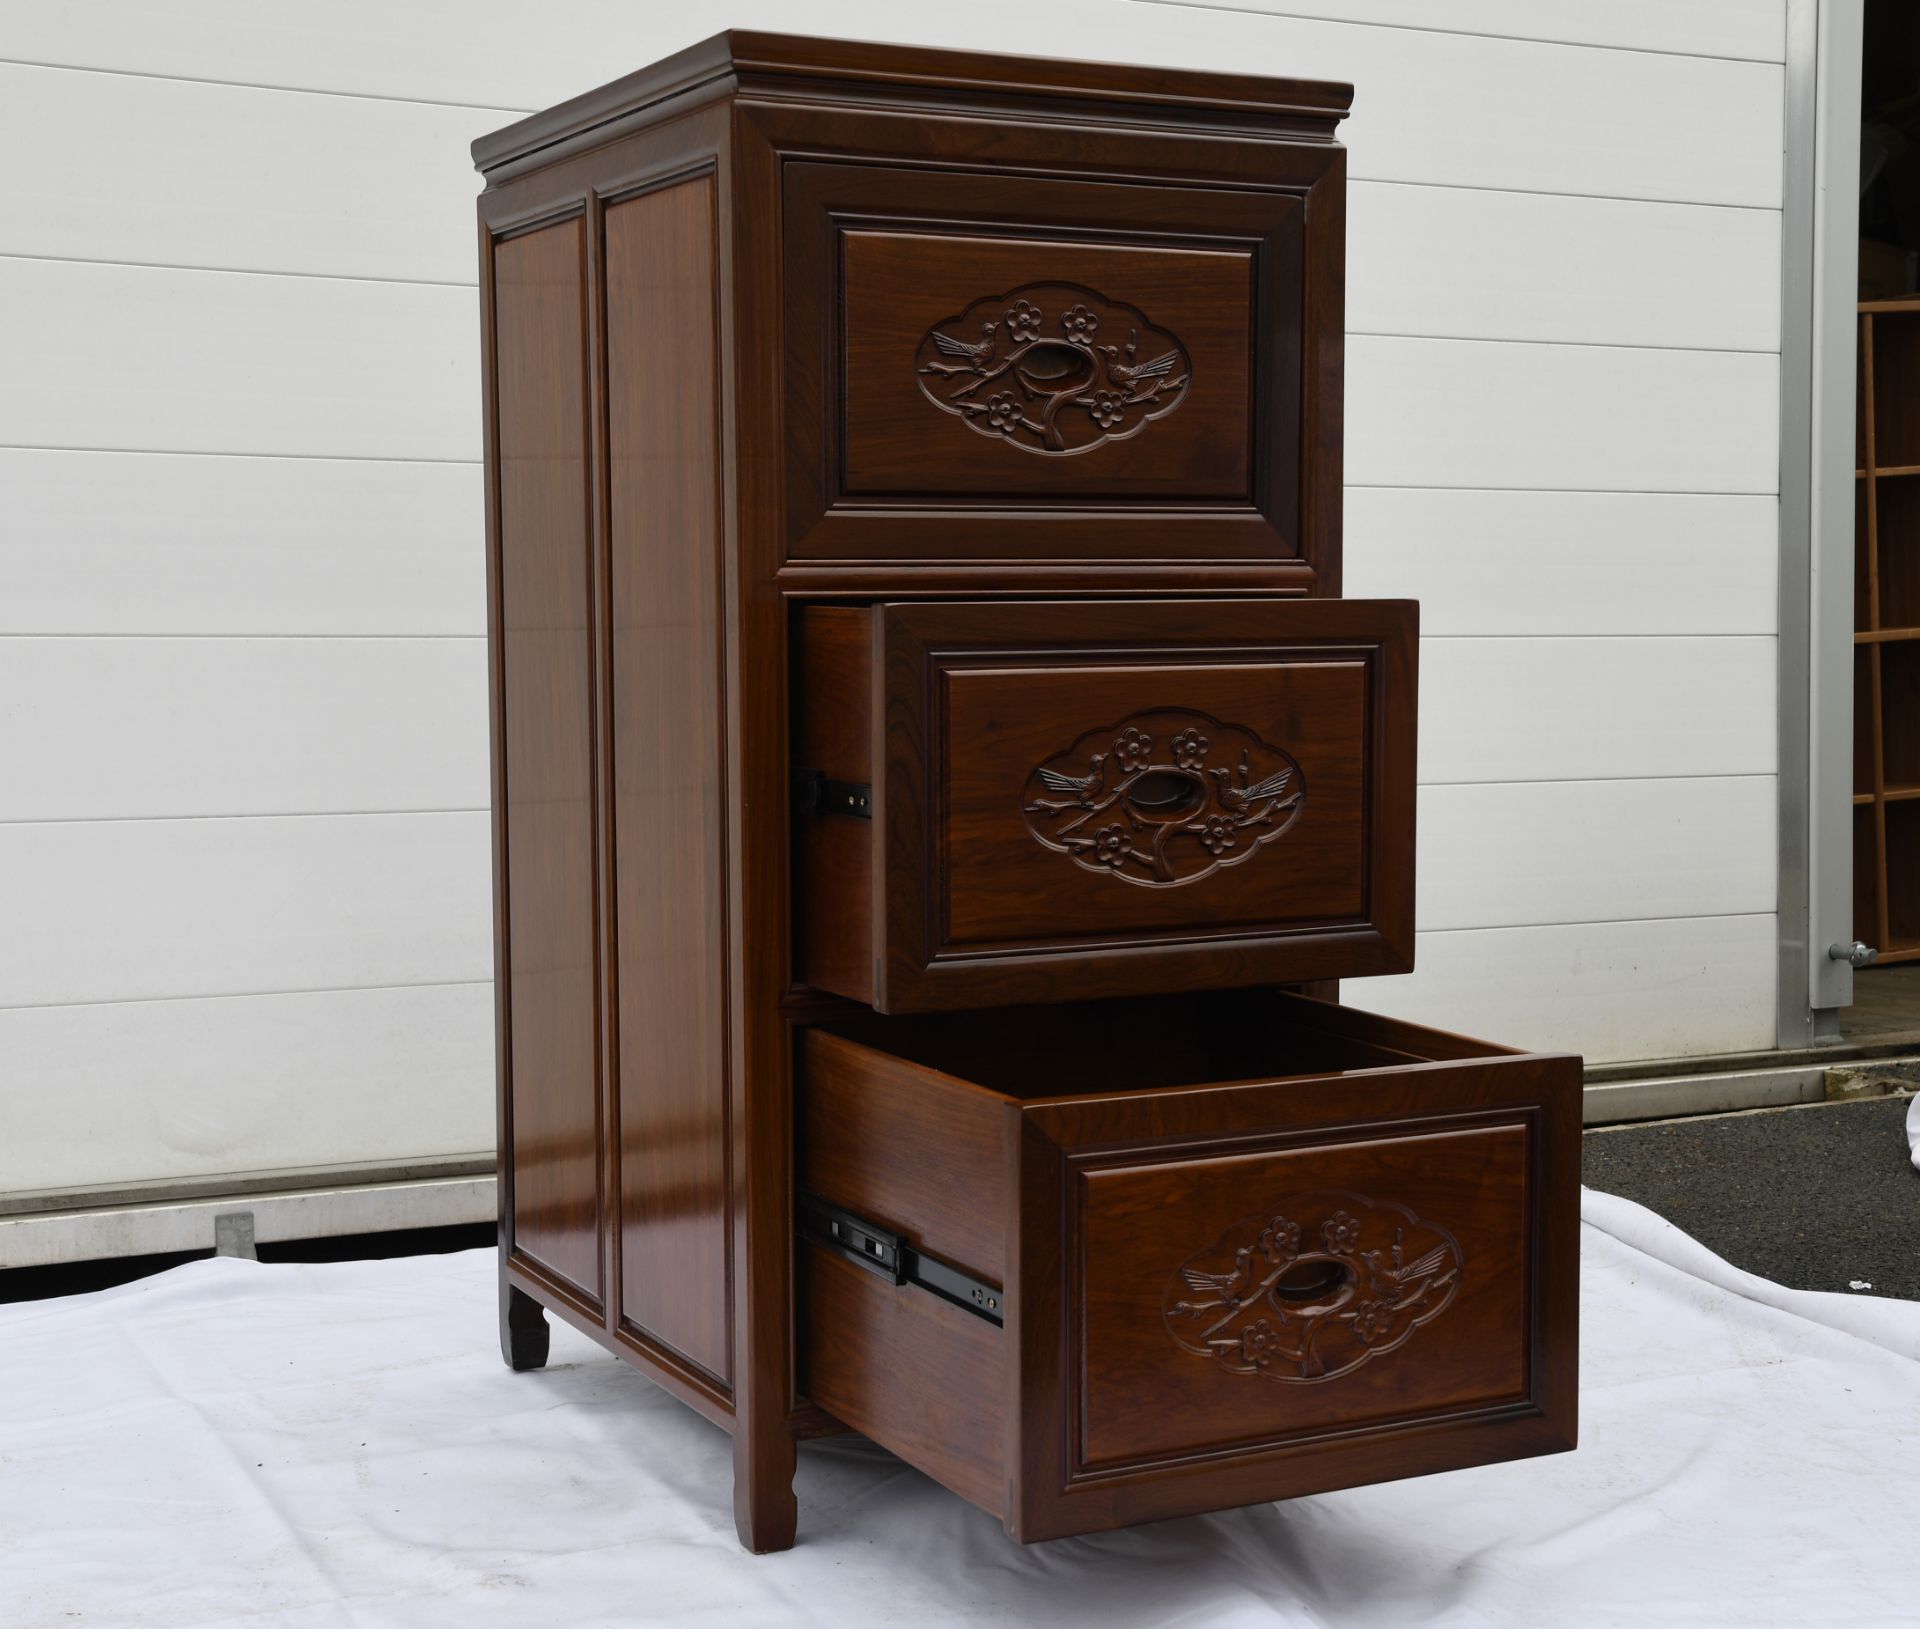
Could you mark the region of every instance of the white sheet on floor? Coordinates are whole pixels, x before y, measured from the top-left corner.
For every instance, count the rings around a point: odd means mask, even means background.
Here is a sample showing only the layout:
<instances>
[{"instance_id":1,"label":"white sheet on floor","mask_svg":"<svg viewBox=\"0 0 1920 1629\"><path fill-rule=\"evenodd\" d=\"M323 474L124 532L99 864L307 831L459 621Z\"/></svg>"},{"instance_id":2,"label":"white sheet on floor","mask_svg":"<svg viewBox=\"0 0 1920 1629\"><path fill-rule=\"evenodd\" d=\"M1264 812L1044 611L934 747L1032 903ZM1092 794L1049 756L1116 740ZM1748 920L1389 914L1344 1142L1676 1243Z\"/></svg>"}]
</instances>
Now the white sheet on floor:
<instances>
[{"instance_id":1,"label":"white sheet on floor","mask_svg":"<svg viewBox=\"0 0 1920 1629\"><path fill-rule=\"evenodd\" d=\"M1589 1193L1585 1209L1582 1445L1579 1452L1021 1549L993 1521L857 1439L807 1445L800 1456L801 1545L787 1555L749 1558L734 1543L727 1438L582 1337L557 1326L547 1371L510 1375L496 1354L491 1253L308 1267L207 1260L108 1293L0 1309L0 1622L6 1629L441 1626L1012 1624L1240 1626L1911 1625L1920 1620L1920 1303L1786 1291L1735 1270L1637 1205Z\"/></svg>"},{"instance_id":2,"label":"white sheet on floor","mask_svg":"<svg viewBox=\"0 0 1920 1629\"><path fill-rule=\"evenodd\" d=\"M1920 1169L1920 1095L1916 1095L1909 1104L1905 1125L1910 1148L1911 1160L1916 1169Z\"/></svg>"}]
</instances>

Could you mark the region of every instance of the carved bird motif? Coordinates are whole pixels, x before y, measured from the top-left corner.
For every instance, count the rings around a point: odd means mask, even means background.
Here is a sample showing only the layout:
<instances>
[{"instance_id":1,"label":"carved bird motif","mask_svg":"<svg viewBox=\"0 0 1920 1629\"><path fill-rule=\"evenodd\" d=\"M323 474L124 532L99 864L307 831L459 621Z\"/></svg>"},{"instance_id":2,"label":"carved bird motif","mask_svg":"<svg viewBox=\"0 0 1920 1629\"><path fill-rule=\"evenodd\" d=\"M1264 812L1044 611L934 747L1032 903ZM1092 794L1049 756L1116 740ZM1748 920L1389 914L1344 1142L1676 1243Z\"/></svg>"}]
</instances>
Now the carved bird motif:
<instances>
[{"instance_id":1,"label":"carved bird motif","mask_svg":"<svg viewBox=\"0 0 1920 1629\"><path fill-rule=\"evenodd\" d=\"M1279 771L1248 787L1238 788L1229 784L1229 771L1217 768L1211 772L1220 780L1220 799L1227 807L1236 809L1280 796L1292 778L1292 771L1288 769Z\"/></svg>"},{"instance_id":2,"label":"carved bird motif","mask_svg":"<svg viewBox=\"0 0 1920 1629\"><path fill-rule=\"evenodd\" d=\"M1100 347L1107 358L1107 369L1112 380L1126 387L1150 379L1164 377L1171 373L1179 361L1179 353L1170 351L1148 362L1135 366L1121 360L1121 353L1118 347L1109 345Z\"/></svg>"},{"instance_id":3,"label":"carved bird motif","mask_svg":"<svg viewBox=\"0 0 1920 1629\"><path fill-rule=\"evenodd\" d=\"M1038 769L1038 777L1047 789L1055 793L1074 797L1082 804L1090 804L1096 793L1104 786L1107 753L1096 754L1089 760L1091 772L1085 776L1075 777L1045 768Z\"/></svg>"},{"instance_id":4,"label":"carved bird motif","mask_svg":"<svg viewBox=\"0 0 1920 1629\"><path fill-rule=\"evenodd\" d=\"M1404 1262L1401 1230L1396 1230L1392 1253L1377 1249L1361 1252L1361 1258L1366 1266L1369 1282L1375 1293L1392 1298L1399 1298L1412 1286L1442 1271L1451 1262L1451 1252L1445 1245L1437 1246L1411 1263Z\"/></svg>"},{"instance_id":5,"label":"carved bird motif","mask_svg":"<svg viewBox=\"0 0 1920 1629\"><path fill-rule=\"evenodd\" d=\"M982 340L975 345L956 339L936 329L931 333L936 347L942 355L963 360L977 369L991 360L997 347L998 322L988 321L982 324Z\"/></svg>"},{"instance_id":6,"label":"carved bird motif","mask_svg":"<svg viewBox=\"0 0 1920 1629\"><path fill-rule=\"evenodd\" d=\"M1240 1291L1251 1285L1250 1259L1254 1252L1251 1246L1238 1248L1235 1253L1236 1267L1232 1273L1212 1274L1190 1267L1181 1269L1181 1278L1198 1295L1211 1296L1231 1309L1240 1305ZM1182 1303L1190 1308L1192 1303Z\"/></svg>"}]
</instances>

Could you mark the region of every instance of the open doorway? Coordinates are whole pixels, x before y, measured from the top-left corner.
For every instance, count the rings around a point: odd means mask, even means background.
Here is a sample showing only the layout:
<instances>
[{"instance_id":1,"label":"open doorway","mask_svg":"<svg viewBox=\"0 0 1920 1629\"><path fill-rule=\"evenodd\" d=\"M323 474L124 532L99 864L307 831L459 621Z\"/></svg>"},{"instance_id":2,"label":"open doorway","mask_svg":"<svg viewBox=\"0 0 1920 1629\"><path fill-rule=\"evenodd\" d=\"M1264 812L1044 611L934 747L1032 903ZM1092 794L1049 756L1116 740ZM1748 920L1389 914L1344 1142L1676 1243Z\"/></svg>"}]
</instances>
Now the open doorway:
<instances>
[{"instance_id":1,"label":"open doorway","mask_svg":"<svg viewBox=\"0 0 1920 1629\"><path fill-rule=\"evenodd\" d=\"M1878 950L1878 961L1856 975L1853 1006L1842 1015L1842 1037L1860 1046L1920 1039L1920 9L1907 0L1866 0L1862 57L1855 469L1853 887L1855 937Z\"/></svg>"}]
</instances>

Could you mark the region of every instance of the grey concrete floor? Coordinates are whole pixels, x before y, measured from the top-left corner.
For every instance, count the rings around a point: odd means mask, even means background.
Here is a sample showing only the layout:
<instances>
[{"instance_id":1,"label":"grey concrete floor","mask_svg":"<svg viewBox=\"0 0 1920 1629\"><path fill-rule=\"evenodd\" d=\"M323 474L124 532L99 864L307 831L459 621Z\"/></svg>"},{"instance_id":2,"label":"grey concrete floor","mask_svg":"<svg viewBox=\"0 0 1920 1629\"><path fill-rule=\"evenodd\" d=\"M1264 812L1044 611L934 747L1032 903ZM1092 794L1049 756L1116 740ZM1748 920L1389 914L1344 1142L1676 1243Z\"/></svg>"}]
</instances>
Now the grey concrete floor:
<instances>
[{"instance_id":1,"label":"grey concrete floor","mask_svg":"<svg viewBox=\"0 0 1920 1629\"><path fill-rule=\"evenodd\" d=\"M1903 1126L1909 1099L1893 1097L1595 1129L1584 1138L1584 1179L1588 1186L1645 1204L1740 1268L1792 1287L1920 1299L1920 1172L1911 1165ZM1853 1281L1869 1283L1872 1291L1851 1291Z\"/></svg>"}]
</instances>

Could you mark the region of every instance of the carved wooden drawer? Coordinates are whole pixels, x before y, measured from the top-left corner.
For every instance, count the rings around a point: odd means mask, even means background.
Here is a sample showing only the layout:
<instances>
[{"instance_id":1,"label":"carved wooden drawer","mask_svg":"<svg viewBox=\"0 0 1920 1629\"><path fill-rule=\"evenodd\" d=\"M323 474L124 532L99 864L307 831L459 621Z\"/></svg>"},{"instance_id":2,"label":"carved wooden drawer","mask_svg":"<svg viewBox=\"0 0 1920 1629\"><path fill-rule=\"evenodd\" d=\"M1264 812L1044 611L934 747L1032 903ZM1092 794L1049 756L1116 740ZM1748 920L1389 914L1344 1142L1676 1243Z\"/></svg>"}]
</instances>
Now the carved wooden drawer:
<instances>
[{"instance_id":1,"label":"carved wooden drawer","mask_svg":"<svg viewBox=\"0 0 1920 1629\"><path fill-rule=\"evenodd\" d=\"M796 627L796 956L803 981L892 1012L1208 988L1405 971L1412 962L1416 608L1409 601L1111 600L898 603L802 608Z\"/></svg>"},{"instance_id":2,"label":"carved wooden drawer","mask_svg":"<svg viewBox=\"0 0 1920 1629\"><path fill-rule=\"evenodd\" d=\"M1228 187L1078 179L1008 170L936 171L839 162L789 162L783 171L789 550L792 557L1111 557L1147 549L1163 557L1306 559L1330 528L1329 487L1338 485L1337 442L1325 438L1338 403L1337 237L1343 176L1337 152L1306 147L1270 149L1260 186Z\"/></svg>"},{"instance_id":3,"label":"carved wooden drawer","mask_svg":"<svg viewBox=\"0 0 1920 1629\"><path fill-rule=\"evenodd\" d=\"M1575 1434L1579 1060L1526 1055L1274 991L1051 1009L867 1021L843 1031L800 1034L801 1389L818 1404L1003 1520L1027 1541L1572 1447Z\"/></svg>"}]
</instances>

